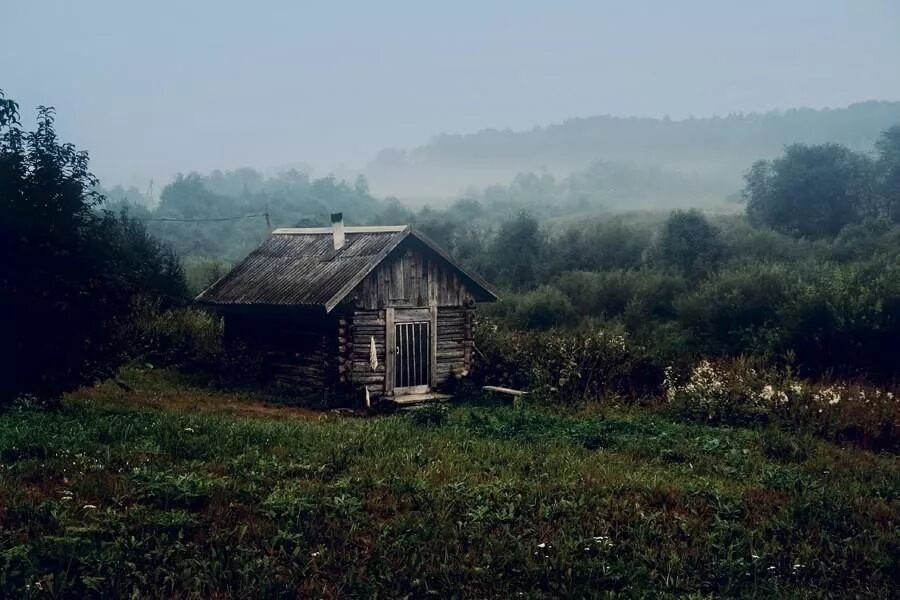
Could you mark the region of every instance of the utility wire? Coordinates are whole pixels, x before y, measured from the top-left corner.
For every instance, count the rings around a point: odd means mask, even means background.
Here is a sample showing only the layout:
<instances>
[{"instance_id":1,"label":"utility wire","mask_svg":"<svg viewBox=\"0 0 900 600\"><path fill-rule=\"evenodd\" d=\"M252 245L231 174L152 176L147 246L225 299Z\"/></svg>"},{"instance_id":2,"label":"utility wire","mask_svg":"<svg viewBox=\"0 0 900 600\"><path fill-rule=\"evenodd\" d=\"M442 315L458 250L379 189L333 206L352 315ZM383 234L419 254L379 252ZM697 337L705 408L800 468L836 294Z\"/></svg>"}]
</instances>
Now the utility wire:
<instances>
[{"instance_id":1,"label":"utility wire","mask_svg":"<svg viewBox=\"0 0 900 600\"><path fill-rule=\"evenodd\" d=\"M270 216L268 209L268 205L266 205L265 212L231 217L207 218L175 218L155 217L137 218L141 221L168 222L221 222L238 220L248 218L265 217L267 229L272 230Z\"/></svg>"},{"instance_id":2,"label":"utility wire","mask_svg":"<svg viewBox=\"0 0 900 600\"><path fill-rule=\"evenodd\" d=\"M268 213L259 213L257 214L252 214L233 217L209 218L198 218L194 219L188 218L139 218L139 220L144 221L182 222L216 222L238 220L246 218L259 217L268 217Z\"/></svg>"}]
</instances>

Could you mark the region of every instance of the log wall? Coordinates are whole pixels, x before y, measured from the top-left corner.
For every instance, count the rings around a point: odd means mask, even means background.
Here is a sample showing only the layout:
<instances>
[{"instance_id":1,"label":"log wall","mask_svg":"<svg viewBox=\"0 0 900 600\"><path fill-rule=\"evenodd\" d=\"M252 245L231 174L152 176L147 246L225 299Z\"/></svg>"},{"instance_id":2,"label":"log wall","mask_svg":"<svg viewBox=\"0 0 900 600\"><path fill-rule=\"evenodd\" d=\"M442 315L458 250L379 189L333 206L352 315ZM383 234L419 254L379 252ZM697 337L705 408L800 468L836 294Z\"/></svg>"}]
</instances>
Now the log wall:
<instances>
[{"instance_id":1,"label":"log wall","mask_svg":"<svg viewBox=\"0 0 900 600\"><path fill-rule=\"evenodd\" d=\"M385 344L386 334L386 324L384 310L366 310L362 309L349 313L344 319L348 326L350 344L342 355L342 371L347 374L349 381L356 386L367 386L371 394L379 395L385 392L386 348ZM374 337L378 363L376 370L372 370L370 362L370 345Z\"/></svg>"},{"instance_id":2,"label":"log wall","mask_svg":"<svg viewBox=\"0 0 900 600\"><path fill-rule=\"evenodd\" d=\"M445 387L450 384L455 377L460 376L468 372L471 367L474 344L473 326L474 322L474 309L459 307L448 308L438 308L437 321L437 348L436 375L438 388Z\"/></svg>"},{"instance_id":3,"label":"log wall","mask_svg":"<svg viewBox=\"0 0 900 600\"><path fill-rule=\"evenodd\" d=\"M301 313L291 316L267 317L255 315L230 314L225 316L226 337L230 340L238 339L247 345L248 349L262 357L264 366L264 377L282 387L301 394L316 396L325 394L338 380L339 371L338 334L338 323L336 318L323 315L312 315Z\"/></svg>"},{"instance_id":4,"label":"log wall","mask_svg":"<svg viewBox=\"0 0 900 600\"><path fill-rule=\"evenodd\" d=\"M341 372L346 374L345 380L357 386L367 386L373 396L385 393L386 369L388 360L386 342L388 324L384 310L371 310L359 309L342 318L347 324L349 344L344 344L341 360ZM441 307L437 309L435 378L432 387L439 389L447 388L456 377L467 373L471 367L474 342L472 326L474 322L474 309L459 307ZM370 348L373 338L378 359L378 367L373 371L371 367Z\"/></svg>"}]
</instances>

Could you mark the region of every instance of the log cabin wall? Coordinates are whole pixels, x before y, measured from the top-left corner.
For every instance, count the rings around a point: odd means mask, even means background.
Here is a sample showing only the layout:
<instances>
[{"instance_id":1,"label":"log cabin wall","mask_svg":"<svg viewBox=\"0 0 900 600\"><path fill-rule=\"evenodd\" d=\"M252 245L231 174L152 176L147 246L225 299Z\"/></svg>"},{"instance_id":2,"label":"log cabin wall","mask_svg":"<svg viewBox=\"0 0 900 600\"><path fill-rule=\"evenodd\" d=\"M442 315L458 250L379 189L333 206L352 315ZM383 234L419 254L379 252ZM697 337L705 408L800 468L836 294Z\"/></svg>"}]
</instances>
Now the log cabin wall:
<instances>
[{"instance_id":1,"label":"log cabin wall","mask_svg":"<svg viewBox=\"0 0 900 600\"><path fill-rule=\"evenodd\" d=\"M338 320L334 316L297 311L293 314L269 315L225 314L225 332L227 341L240 340L252 351L262 357L265 379L291 391L310 396L322 396L327 395L339 379Z\"/></svg>"},{"instance_id":2,"label":"log cabin wall","mask_svg":"<svg viewBox=\"0 0 900 600\"><path fill-rule=\"evenodd\" d=\"M344 377L355 385L368 387L370 393L377 395L384 393L385 383L386 357L385 353L386 325L384 310L357 310L346 313L341 319L347 332L346 337L348 343L341 354L341 370ZM372 371L370 359L371 344L374 337L378 363L376 369Z\"/></svg>"},{"instance_id":3,"label":"log cabin wall","mask_svg":"<svg viewBox=\"0 0 900 600\"><path fill-rule=\"evenodd\" d=\"M474 344L473 326L474 322L474 309L461 307L447 307L438 309L437 320L437 353L436 370L437 388L449 386L455 378L469 372L471 367Z\"/></svg>"},{"instance_id":4,"label":"log cabin wall","mask_svg":"<svg viewBox=\"0 0 900 600\"><path fill-rule=\"evenodd\" d=\"M401 315L408 309L436 308L436 326L432 333L436 338L431 385L436 389L447 388L455 376L461 375L471 368L473 345L474 300L469 290L454 270L415 239L402 244L369 275L360 284L350 296L342 322L346 324L348 345L341 354L342 370L353 384L367 387L372 395L390 393L394 383L387 380L387 328L393 326L393 319L386 313ZM378 359L378 367L372 371L370 350L373 338Z\"/></svg>"}]
</instances>

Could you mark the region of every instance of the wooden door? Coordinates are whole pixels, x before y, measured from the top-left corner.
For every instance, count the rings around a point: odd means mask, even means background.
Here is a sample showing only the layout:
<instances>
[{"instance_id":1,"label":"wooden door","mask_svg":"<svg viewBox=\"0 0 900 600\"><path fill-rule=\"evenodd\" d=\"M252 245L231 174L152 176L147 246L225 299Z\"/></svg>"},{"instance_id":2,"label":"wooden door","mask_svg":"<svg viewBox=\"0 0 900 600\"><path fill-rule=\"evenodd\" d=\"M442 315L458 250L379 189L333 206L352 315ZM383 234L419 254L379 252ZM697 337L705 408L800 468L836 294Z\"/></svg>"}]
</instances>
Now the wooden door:
<instances>
[{"instance_id":1,"label":"wooden door","mask_svg":"<svg viewBox=\"0 0 900 600\"><path fill-rule=\"evenodd\" d=\"M430 386L431 344L431 323L427 321L415 321L395 324L395 346L394 390L396 395L425 393L429 391Z\"/></svg>"},{"instance_id":2,"label":"wooden door","mask_svg":"<svg viewBox=\"0 0 900 600\"><path fill-rule=\"evenodd\" d=\"M427 393L435 386L437 341L436 337L437 325L437 307L433 305L427 308L396 308L390 307L385 310L386 334L386 355L385 392L396 396Z\"/></svg>"}]
</instances>

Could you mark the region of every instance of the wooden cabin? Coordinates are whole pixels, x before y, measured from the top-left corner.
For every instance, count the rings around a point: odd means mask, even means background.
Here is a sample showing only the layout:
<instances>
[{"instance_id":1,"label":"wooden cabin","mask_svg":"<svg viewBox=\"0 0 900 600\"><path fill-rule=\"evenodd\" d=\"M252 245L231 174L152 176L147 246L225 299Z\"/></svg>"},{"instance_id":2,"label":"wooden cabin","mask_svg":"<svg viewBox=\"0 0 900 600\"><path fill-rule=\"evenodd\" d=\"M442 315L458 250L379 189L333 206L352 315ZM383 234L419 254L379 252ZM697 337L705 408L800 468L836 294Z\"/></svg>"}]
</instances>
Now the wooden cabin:
<instances>
[{"instance_id":1,"label":"wooden cabin","mask_svg":"<svg viewBox=\"0 0 900 600\"><path fill-rule=\"evenodd\" d=\"M274 230L267 240L222 278L200 294L196 300L223 313L227 342L239 341L262 361L264 376L289 391L326 398L349 394L361 403L386 398L399 402L427 400L447 390L454 379L469 372L473 357L473 322L476 303L496 301L497 296L481 278L457 265L442 248L409 226L345 227L340 214L332 215L332 227Z\"/></svg>"}]
</instances>

